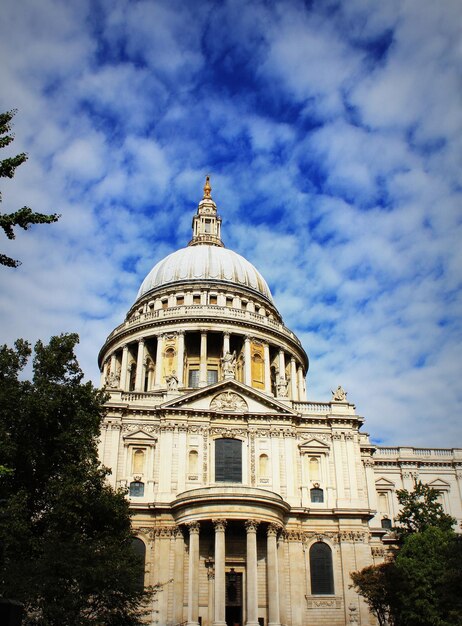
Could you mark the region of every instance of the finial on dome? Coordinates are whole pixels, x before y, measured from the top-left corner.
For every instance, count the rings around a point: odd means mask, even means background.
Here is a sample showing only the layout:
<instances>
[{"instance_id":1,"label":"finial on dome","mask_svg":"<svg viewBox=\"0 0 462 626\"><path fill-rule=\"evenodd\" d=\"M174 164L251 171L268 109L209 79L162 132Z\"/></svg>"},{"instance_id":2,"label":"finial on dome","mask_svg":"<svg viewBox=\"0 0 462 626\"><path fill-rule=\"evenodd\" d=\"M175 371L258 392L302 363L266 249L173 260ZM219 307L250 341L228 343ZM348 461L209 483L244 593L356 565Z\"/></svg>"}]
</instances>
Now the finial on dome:
<instances>
[{"instance_id":1,"label":"finial on dome","mask_svg":"<svg viewBox=\"0 0 462 626\"><path fill-rule=\"evenodd\" d=\"M204 190L204 194L203 199L210 198L211 198L211 192L210 177L208 174L206 177L206 181L203 190Z\"/></svg>"}]
</instances>

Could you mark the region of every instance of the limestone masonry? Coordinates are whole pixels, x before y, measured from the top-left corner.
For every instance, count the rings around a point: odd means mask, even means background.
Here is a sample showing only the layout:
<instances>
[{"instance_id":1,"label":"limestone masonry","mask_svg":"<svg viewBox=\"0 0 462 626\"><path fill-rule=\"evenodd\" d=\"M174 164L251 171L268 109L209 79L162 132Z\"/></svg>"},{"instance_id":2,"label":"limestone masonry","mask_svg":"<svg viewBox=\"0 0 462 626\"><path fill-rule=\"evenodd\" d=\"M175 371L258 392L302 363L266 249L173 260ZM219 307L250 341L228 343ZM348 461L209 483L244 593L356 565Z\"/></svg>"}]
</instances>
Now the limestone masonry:
<instances>
[{"instance_id":1,"label":"limestone masonry","mask_svg":"<svg viewBox=\"0 0 462 626\"><path fill-rule=\"evenodd\" d=\"M396 489L412 489L416 477L436 488L446 512L462 521L462 449L383 448L371 445L368 435L359 431L364 421L339 385L328 402L307 401L305 381L309 365L308 357L298 338L285 326L264 277L247 260L223 246L220 221L207 176L203 197L192 222L193 236L188 246L162 259L145 278L125 321L110 334L99 354L102 382L111 396L100 442L100 458L112 471L110 478L114 487L127 486L140 553L145 557L145 584L161 585L150 608L147 624L201 626L289 626L376 624L364 603L351 588L350 572L387 558L387 535L397 513Z\"/></svg>"}]
</instances>

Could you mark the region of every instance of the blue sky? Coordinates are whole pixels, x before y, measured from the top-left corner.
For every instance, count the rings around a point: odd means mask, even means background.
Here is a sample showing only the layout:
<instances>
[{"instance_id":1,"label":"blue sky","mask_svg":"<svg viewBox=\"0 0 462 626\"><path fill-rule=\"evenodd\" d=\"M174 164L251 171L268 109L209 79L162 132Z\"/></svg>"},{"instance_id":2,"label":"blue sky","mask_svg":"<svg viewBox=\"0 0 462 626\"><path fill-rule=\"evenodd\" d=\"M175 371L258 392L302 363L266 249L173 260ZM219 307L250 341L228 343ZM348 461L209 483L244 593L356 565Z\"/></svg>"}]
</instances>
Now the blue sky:
<instances>
[{"instance_id":1,"label":"blue sky","mask_svg":"<svg viewBox=\"0 0 462 626\"><path fill-rule=\"evenodd\" d=\"M462 132L462 24L459 1L259 1L41 0L3 1L0 28L1 85L0 110L18 108L10 154L27 150L29 159L12 180L1 180L4 212L27 204L37 211L62 213L60 223L19 232L14 243L2 239L2 251L24 262L18 270L1 269L0 341L10 343L18 336L34 341L64 331L80 332L79 359L87 375L98 382L96 355L107 334L122 320L153 263L189 241L191 217L200 198L205 174L212 174L213 195L223 218L224 243L250 260L266 277L286 324L297 333L310 356L308 398L325 402L340 383L362 416L373 439L391 445L462 446L461 418Z\"/></svg>"}]
</instances>

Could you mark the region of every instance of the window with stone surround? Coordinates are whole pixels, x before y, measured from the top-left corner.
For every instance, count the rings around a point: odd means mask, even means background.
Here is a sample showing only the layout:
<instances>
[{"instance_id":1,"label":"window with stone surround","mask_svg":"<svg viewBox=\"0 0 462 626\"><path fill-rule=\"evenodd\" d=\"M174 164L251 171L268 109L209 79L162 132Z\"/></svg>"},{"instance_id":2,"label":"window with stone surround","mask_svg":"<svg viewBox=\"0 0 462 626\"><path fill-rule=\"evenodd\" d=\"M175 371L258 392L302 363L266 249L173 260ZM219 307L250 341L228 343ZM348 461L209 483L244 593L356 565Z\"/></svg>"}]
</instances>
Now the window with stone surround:
<instances>
[{"instance_id":1,"label":"window with stone surround","mask_svg":"<svg viewBox=\"0 0 462 626\"><path fill-rule=\"evenodd\" d=\"M144 483L140 481L132 481L129 486L129 493L130 497L143 497L144 495Z\"/></svg>"},{"instance_id":2,"label":"window with stone surround","mask_svg":"<svg viewBox=\"0 0 462 626\"><path fill-rule=\"evenodd\" d=\"M134 553L137 557L139 562L137 586L140 591L144 589L145 571L146 551L146 547L144 543L141 539L137 538L132 538L132 549Z\"/></svg>"}]
</instances>

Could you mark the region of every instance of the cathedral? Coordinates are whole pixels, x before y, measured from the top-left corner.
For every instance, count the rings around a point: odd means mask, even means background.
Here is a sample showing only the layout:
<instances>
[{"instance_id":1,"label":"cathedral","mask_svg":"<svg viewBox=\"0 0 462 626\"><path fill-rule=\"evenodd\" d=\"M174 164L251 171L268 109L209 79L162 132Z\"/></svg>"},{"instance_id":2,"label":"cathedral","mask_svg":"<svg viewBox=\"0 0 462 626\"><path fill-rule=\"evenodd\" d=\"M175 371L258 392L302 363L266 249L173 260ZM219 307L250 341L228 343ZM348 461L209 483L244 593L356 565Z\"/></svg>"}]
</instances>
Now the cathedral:
<instances>
[{"instance_id":1,"label":"cathedral","mask_svg":"<svg viewBox=\"0 0 462 626\"><path fill-rule=\"evenodd\" d=\"M188 245L159 261L145 278L124 321L110 333L99 355L102 383L110 396L100 441L100 459L110 470L113 487L126 487L133 515L135 546L145 562L145 584L157 586L146 623L163 626L318 626L375 625L367 606L351 587L350 572L385 560L390 542L390 529L397 512L396 489L412 489L416 478L436 488L445 511L462 521L462 449L445 449L375 446L361 429L364 421L339 385L326 402L307 398L305 382L309 366L308 356L296 335L285 326L265 279L251 263L222 244L221 222L207 176L203 197L192 220L192 237Z\"/></svg>"}]
</instances>

